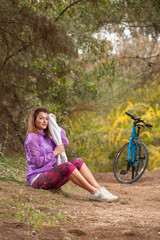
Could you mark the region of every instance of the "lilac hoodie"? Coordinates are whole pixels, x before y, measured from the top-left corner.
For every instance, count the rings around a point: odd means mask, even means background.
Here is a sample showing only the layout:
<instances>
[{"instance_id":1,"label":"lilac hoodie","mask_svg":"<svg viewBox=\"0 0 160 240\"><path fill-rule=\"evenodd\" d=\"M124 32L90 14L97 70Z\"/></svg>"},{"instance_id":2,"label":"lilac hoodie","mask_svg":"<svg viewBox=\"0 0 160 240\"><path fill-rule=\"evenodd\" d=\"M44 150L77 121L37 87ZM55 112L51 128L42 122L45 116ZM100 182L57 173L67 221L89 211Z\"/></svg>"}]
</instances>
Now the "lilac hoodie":
<instances>
[{"instance_id":1,"label":"lilac hoodie","mask_svg":"<svg viewBox=\"0 0 160 240\"><path fill-rule=\"evenodd\" d=\"M55 157L53 152L56 146L56 145L52 137L47 137L44 131L39 131L37 132L41 135L39 136L34 133L29 133L26 135L26 139L24 144L28 163L26 179L27 179L29 185L31 185L32 180L38 175L53 168L57 161L57 157L56 156ZM61 127L61 132L62 142L66 148L69 144L68 139L67 139L65 130Z\"/></svg>"}]
</instances>

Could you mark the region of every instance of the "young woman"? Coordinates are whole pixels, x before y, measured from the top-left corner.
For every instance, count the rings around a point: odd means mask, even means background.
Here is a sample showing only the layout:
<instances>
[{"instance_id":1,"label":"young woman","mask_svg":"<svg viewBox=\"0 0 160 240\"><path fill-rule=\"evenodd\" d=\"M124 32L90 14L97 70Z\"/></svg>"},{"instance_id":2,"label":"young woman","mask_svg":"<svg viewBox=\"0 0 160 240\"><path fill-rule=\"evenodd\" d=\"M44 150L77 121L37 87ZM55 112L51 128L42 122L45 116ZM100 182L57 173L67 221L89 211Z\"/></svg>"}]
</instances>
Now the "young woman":
<instances>
[{"instance_id":1,"label":"young woman","mask_svg":"<svg viewBox=\"0 0 160 240\"><path fill-rule=\"evenodd\" d=\"M62 153L69 144L65 131L62 127L61 132L62 143L57 147L53 139L50 135L48 124L48 117L49 111L44 107L36 107L30 115L28 129L25 142L25 147L28 164L27 170L27 174L26 178L30 186L34 188L51 189L56 189L60 188L70 180L77 185L84 189L88 191L88 196L90 200L105 201L110 202L114 201L118 199L118 197L113 195L103 187L100 186L84 162L81 158L75 158L74 160L57 165L57 158L58 154ZM55 121L57 116L53 115Z\"/></svg>"}]
</instances>

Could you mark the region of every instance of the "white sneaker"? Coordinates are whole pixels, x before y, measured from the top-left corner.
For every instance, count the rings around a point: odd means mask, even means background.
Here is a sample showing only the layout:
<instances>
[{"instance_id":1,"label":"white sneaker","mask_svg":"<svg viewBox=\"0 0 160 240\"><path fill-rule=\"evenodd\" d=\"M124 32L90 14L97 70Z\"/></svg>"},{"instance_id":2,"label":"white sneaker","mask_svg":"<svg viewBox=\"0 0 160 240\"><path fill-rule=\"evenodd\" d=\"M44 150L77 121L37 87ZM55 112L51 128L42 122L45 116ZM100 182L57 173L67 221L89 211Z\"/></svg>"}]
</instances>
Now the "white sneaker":
<instances>
[{"instance_id":1,"label":"white sneaker","mask_svg":"<svg viewBox=\"0 0 160 240\"><path fill-rule=\"evenodd\" d=\"M88 193L87 195L89 198L89 200L96 201L101 201L102 202L107 201L105 202L110 202L114 201L113 196L105 193L104 190L100 189L94 194Z\"/></svg>"},{"instance_id":2,"label":"white sneaker","mask_svg":"<svg viewBox=\"0 0 160 240\"><path fill-rule=\"evenodd\" d=\"M88 193L87 195L89 198L89 200L100 201L106 201L106 197L104 195L100 190L101 189L97 190L95 194Z\"/></svg>"},{"instance_id":3,"label":"white sneaker","mask_svg":"<svg viewBox=\"0 0 160 240\"><path fill-rule=\"evenodd\" d=\"M118 199L118 197L112 194L107 190L103 187L99 190L105 194L107 195L105 196L107 196L112 200L110 201L114 201Z\"/></svg>"}]
</instances>

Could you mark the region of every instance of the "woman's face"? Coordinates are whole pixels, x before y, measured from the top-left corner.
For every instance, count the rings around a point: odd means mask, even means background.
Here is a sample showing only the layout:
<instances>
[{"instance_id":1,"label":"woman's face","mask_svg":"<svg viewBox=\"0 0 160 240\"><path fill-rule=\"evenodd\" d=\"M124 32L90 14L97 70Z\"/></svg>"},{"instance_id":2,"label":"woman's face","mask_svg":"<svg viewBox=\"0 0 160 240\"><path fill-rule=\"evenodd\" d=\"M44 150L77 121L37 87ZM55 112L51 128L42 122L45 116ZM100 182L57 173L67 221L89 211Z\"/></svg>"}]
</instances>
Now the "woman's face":
<instances>
[{"instance_id":1,"label":"woman's face","mask_svg":"<svg viewBox=\"0 0 160 240\"><path fill-rule=\"evenodd\" d=\"M35 125L37 130L40 131L41 131L47 128L48 124L48 114L43 112L40 112L37 117L35 121Z\"/></svg>"}]
</instances>

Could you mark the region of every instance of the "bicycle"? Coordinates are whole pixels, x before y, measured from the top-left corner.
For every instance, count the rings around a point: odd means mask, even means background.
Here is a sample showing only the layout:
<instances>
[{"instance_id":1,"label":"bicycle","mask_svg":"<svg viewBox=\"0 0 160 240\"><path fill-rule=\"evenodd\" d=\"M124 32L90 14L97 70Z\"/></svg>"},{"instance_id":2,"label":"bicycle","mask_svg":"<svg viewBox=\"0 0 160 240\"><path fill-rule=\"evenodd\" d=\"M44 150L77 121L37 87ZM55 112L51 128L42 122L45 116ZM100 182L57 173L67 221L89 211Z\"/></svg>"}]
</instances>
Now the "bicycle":
<instances>
[{"instance_id":1,"label":"bicycle","mask_svg":"<svg viewBox=\"0 0 160 240\"><path fill-rule=\"evenodd\" d=\"M140 130L145 127L152 129L152 125L147 123L139 117L136 117L127 112L124 113L130 116L133 121L134 119L133 126L131 136L128 143L125 144L119 151L115 159L114 164L114 175L117 180L121 183L128 184L130 184L138 180L142 175L144 173L148 163L149 154L146 146L143 142L139 140Z\"/></svg>"}]
</instances>

